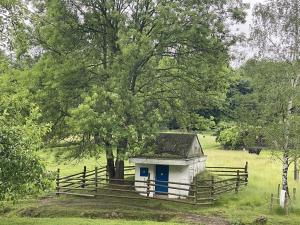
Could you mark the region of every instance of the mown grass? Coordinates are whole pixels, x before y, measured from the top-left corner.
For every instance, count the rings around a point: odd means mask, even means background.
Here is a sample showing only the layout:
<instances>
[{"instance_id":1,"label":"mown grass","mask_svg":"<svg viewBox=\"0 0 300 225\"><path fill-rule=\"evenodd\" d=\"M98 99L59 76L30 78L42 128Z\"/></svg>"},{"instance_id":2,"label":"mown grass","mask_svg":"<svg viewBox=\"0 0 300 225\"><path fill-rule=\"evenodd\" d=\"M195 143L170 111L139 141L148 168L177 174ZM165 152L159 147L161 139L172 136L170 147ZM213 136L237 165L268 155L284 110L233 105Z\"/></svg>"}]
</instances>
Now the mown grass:
<instances>
[{"instance_id":1,"label":"mown grass","mask_svg":"<svg viewBox=\"0 0 300 225\"><path fill-rule=\"evenodd\" d=\"M132 221L120 220L98 219L94 219L72 218L21 218L15 217L17 218L1 218L0 224L7 225L71 225L69 224L76 225L115 225L119 224L126 225L152 225L161 224L161 223L149 221ZM173 223L165 223L163 224L170 225L175 224Z\"/></svg>"},{"instance_id":2,"label":"mown grass","mask_svg":"<svg viewBox=\"0 0 300 225\"><path fill-rule=\"evenodd\" d=\"M292 169L289 175L289 182L290 188L297 187L297 200L292 203L288 217L279 207L275 205L272 214L269 210L270 198L271 193L277 195L277 187L281 180L281 165L279 161L274 161L268 151L262 151L261 155L257 156L243 151L223 151L213 136L207 135L199 135L204 151L208 156L207 166L243 166L247 160L249 164L249 182L248 186L243 188L238 194L231 193L221 196L214 207L199 207L153 200L147 201L142 200L138 201L125 199L109 198L102 198L90 199L67 196L46 198L44 199L27 201L11 207L6 213L2 213L0 224L75 224L139 224L156 224L159 220L166 224L169 222L189 222L184 219L186 215L203 215L215 217L224 217L233 224L252 224L256 218L263 216L268 219L268 224L277 225L300 225L300 183L292 181ZM91 169L105 165L105 160L104 155L99 159L85 159L81 161L68 161L62 160L60 163L55 156L65 149L57 148L50 151L44 151L41 155L46 162L49 170L54 171L59 167L63 175L82 171L84 165ZM38 218L19 218L21 217L40 217ZM131 222L138 219L138 222Z\"/></svg>"}]
</instances>

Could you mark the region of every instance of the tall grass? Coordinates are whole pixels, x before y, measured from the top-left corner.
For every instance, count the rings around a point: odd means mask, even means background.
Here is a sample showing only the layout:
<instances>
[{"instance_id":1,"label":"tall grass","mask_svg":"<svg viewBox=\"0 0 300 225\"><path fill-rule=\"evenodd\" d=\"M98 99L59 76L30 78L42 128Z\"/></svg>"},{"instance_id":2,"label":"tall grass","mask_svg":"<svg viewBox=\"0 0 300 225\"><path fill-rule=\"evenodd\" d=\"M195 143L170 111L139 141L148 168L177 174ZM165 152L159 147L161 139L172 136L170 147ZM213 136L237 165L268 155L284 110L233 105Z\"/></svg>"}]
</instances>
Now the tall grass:
<instances>
[{"instance_id":1,"label":"tall grass","mask_svg":"<svg viewBox=\"0 0 300 225\"><path fill-rule=\"evenodd\" d=\"M89 157L77 159L68 157L68 154L70 151L69 147L59 147L55 148L50 148L40 152L39 155L49 171L55 171L59 168L62 176L71 174L83 171L83 167L86 166L90 170L95 168L96 167L102 167L106 165L106 163L105 154L100 154L100 158L94 157Z\"/></svg>"},{"instance_id":2,"label":"tall grass","mask_svg":"<svg viewBox=\"0 0 300 225\"><path fill-rule=\"evenodd\" d=\"M208 157L207 166L243 166L247 160L249 164L249 185L241 191L238 195L227 194L226 196L222 197L217 206L214 210L218 209L223 211L232 218L239 220L242 219L249 222L259 215L268 215L272 224L282 221L288 221L283 224L300 224L300 182L293 181L293 176L292 165L290 168L288 180L290 190L296 187L297 191L296 200L291 203L290 212L289 216L283 216L284 213L278 205L278 199L275 203L273 213L270 213L270 197L272 192L277 198L277 190L278 186L281 182L281 178L282 166L280 161L272 159L270 152L263 150L259 156L255 154L250 154L245 151L237 151L221 150L220 146L215 141L213 136L205 136L199 135L204 151Z\"/></svg>"}]
</instances>

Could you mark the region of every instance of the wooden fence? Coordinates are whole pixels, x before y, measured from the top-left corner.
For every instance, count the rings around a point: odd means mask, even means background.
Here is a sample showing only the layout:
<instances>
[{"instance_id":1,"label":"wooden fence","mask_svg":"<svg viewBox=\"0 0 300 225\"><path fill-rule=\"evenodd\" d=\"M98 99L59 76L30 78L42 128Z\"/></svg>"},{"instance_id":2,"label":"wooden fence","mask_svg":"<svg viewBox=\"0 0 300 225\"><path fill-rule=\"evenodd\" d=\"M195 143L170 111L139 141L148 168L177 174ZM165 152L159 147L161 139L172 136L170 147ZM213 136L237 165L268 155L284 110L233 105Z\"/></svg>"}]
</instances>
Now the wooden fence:
<instances>
[{"instance_id":1,"label":"wooden fence","mask_svg":"<svg viewBox=\"0 0 300 225\"><path fill-rule=\"evenodd\" d=\"M95 168L94 170L88 170L85 166L82 172L62 177L60 175L60 171L57 172L56 185L56 195L70 195L90 197L94 197L98 196L134 199L157 199L176 202L199 205L212 205L219 197L223 193L233 191L238 192L241 186L247 185L248 179L248 175L247 166L243 169L235 167L221 167L207 167L213 173L217 173L217 175L205 180L195 177L194 182L190 184L186 183L166 181L166 182L159 181L148 178L144 180L134 180L134 166L129 166L124 168L125 174L125 179L110 179L107 173L106 167ZM168 191L161 193L155 190L155 187L167 187ZM230 178L225 179L221 179L222 176L230 176Z\"/></svg>"},{"instance_id":2,"label":"wooden fence","mask_svg":"<svg viewBox=\"0 0 300 225\"><path fill-rule=\"evenodd\" d=\"M292 196L287 196L285 200L284 207L285 214L288 215L289 213L289 208L290 208L292 203L295 202L296 202L296 193L297 189L295 188L293 188L292 191ZM272 192L270 200L270 213L274 212L273 211L274 205L276 206L280 206L280 194L281 190L280 186L282 185L278 184L277 192L277 196L275 196Z\"/></svg>"},{"instance_id":3,"label":"wooden fence","mask_svg":"<svg viewBox=\"0 0 300 225\"><path fill-rule=\"evenodd\" d=\"M225 167L221 166L215 167L206 167L206 169L212 173L216 173L219 175L217 176L230 177L234 177L238 175L238 173L241 178L242 176L247 183L248 179L248 162L246 162L244 167Z\"/></svg>"}]
</instances>

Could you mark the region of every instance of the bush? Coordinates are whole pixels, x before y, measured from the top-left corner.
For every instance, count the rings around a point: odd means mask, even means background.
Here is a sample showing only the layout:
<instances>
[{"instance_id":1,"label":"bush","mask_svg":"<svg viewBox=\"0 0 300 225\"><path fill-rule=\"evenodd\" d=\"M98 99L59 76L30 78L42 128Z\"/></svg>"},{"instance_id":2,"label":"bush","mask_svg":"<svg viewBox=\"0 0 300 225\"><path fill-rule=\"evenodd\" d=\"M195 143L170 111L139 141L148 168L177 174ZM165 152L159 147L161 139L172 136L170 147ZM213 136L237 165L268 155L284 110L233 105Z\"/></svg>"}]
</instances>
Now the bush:
<instances>
[{"instance_id":1,"label":"bush","mask_svg":"<svg viewBox=\"0 0 300 225\"><path fill-rule=\"evenodd\" d=\"M43 135L47 132L48 128L45 126L36 123L37 116L37 111L32 111L30 116L26 117L23 123L12 118L12 116L4 112L5 113L0 114L0 201L5 200L14 200L27 194L32 194L40 190L44 189L49 185L48 174L36 153L37 150L41 147Z\"/></svg>"},{"instance_id":2,"label":"bush","mask_svg":"<svg viewBox=\"0 0 300 225\"><path fill-rule=\"evenodd\" d=\"M234 126L222 128L221 129L217 134L217 136L216 141L220 143L225 149L234 149L234 150L238 149L242 149L244 146L243 137L243 133L241 129L237 126L234 125Z\"/></svg>"}]
</instances>

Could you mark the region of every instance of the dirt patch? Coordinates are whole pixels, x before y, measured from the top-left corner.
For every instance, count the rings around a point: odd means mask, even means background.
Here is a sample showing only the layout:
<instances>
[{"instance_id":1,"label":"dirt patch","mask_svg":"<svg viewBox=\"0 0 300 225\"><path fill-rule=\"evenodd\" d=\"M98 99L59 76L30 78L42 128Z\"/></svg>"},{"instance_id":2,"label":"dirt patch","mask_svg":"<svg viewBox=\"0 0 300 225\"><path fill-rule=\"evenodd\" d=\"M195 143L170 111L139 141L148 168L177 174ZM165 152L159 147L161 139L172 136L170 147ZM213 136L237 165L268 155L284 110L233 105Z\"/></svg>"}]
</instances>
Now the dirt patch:
<instances>
[{"instance_id":1,"label":"dirt patch","mask_svg":"<svg viewBox=\"0 0 300 225\"><path fill-rule=\"evenodd\" d=\"M17 214L22 217L34 217L32 218L41 217L45 218L48 217L80 217L94 219L102 218L103 219L119 219L134 220L151 221L155 221L164 222L169 221L177 215L173 213L163 212L159 213L156 211L144 211L142 214L140 211L132 210L123 210L119 209L115 210L105 210L101 209L99 210L95 210L77 209L52 205L53 206L49 206L29 207L22 209Z\"/></svg>"},{"instance_id":2,"label":"dirt patch","mask_svg":"<svg viewBox=\"0 0 300 225\"><path fill-rule=\"evenodd\" d=\"M148 213L141 215L139 213L133 212L129 212L123 211L123 212L115 210L113 211L102 212L100 211L86 211L80 214L81 217L84 217L94 219L98 218L111 219L119 219L138 220L144 220L157 221L164 222L169 221L172 217L173 219L174 215L166 214L154 214Z\"/></svg>"},{"instance_id":3,"label":"dirt patch","mask_svg":"<svg viewBox=\"0 0 300 225\"><path fill-rule=\"evenodd\" d=\"M12 208L8 207L0 207L0 215L4 215L12 211Z\"/></svg>"},{"instance_id":4,"label":"dirt patch","mask_svg":"<svg viewBox=\"0 0 300 225\"><path fill-rule=\"evenodd\" d=\"M22 217L38 217L40 216L40 212L38 208L36 207L28 207L30 208L26 208L20 211L19 214Z\"/></svg>"},{"instance_id":5,"label":"dirt patch","mask_svg":"<svg viewBox=\"0 0 300 225\"><path fill-rule=\"evenodd\" d=\"M185 214L181 216L180 215L180 220L183 222L191 224L211 225L229 225L231 224L222 217L218 216L207 216L192 214Z\"/></svg>"},{"instance_id":6,"label":"dirt patch","mask_svg":"<svg viewBox=\"0 0 300 225\"><path fill-rule=\"evenodd\" d=\"M124 214L121 212L115 211L107 212L91 211L86 211L80 214L81 217L85 217L93 219L99 218L112 219L120 219L124 218Z\"/></svg>"}]
</instances>

